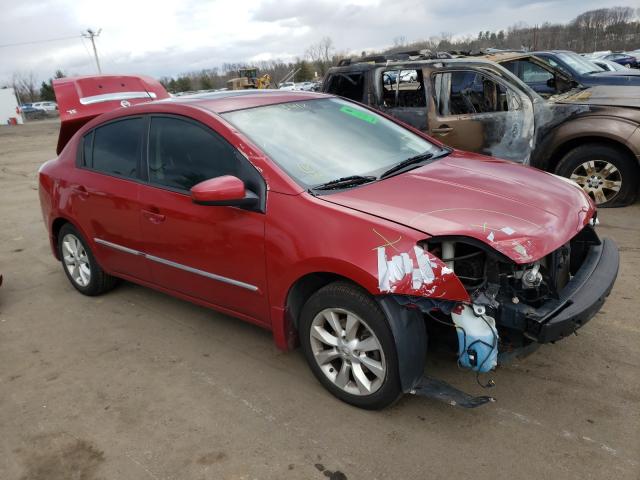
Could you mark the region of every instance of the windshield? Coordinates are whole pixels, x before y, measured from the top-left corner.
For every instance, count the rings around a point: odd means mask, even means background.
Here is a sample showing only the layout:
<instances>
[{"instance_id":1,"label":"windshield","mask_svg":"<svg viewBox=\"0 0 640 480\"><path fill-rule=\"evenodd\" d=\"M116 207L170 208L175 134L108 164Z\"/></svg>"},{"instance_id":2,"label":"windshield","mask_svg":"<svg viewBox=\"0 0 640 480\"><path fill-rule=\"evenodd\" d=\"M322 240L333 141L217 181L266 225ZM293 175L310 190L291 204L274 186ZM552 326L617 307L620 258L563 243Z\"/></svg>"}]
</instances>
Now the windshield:
<instances>
[{"instance_id":1,"label":"windshield","mask_svg":"<svg viewBox=\"0 0 640 480\"><path fill-rule=\"evenodd\" d=\"M247 136L298 183L306 189L344 177L378 175L404 160L424 153L439 154L445 150L378 114L352 103L336 98L325 98L251 108L226 113L222 116Z\"/></svg>"},{"instance_id":2,"label":"windshield","mask_svg":"<svg viewBox=\"0 0 640 480\"><path fill-rule=\"evenodd\" d=\"M610 67L609 70L614 71L623 71L627 70L626 68L619 64L613 61L606 60L602 60L602 62L603 62Z\"/></svg>"},{"instance_id":3,"label":"windshield","mask_svg":"<svg viewBox=\"0 0 640 480\"><path fill-rule=\"evenodd\" d=\"M565 52L557 53L558 58L564 62L576 72L581 75L583 75L605 71L602 68L596 65L577 54L573 53Z\"/></svg>"}]
</instances>

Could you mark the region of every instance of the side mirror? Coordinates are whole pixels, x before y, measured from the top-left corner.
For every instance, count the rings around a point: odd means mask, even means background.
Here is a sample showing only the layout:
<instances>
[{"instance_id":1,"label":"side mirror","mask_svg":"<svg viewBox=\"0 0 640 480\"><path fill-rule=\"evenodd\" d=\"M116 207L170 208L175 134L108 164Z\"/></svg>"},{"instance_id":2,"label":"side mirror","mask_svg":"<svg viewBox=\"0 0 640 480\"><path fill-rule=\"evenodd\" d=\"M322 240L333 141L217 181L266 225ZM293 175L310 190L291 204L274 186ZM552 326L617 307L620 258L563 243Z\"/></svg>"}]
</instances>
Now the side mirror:
<instances>
[{"instance_id":1,"label":"side mirror","mask_svg":"<svg viewBox=\"0 0 640 480\"><path fill-rule=\"evenodd\" d=\"M555 77L548 79L546 83L547 87L554 89L556 89L556 81Z\"/></svg>"},{"instance_id":2,"label":"side mirror","mask_svg":"<svg viewBox=\"0 0 640 480\"><path fill-rule=\"evenodd\" d=\"M190 189L192 201L197 204L211 206L228 206L249 207L256 206L259 201L258 196L253 192L246 190L244 182L235 176L227 175L207 180L197 184Z\"/></svg>"}]
</instances>

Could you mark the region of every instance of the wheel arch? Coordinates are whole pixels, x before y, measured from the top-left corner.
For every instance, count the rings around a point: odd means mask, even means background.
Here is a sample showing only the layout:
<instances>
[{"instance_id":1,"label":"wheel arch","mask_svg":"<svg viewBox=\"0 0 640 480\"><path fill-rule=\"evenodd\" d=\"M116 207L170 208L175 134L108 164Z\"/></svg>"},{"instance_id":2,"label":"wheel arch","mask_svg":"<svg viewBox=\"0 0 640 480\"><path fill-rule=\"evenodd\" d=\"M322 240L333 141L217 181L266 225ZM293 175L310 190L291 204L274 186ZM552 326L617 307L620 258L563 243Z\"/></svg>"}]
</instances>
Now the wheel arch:
<instances>
[{"instance_id":1,"label":"wheel arch","mask_svg":"<svg viewBox=\"0 0 640 480\"><path fill-rule=\"evenodd\" d=\"M323 287L333 282L341 280L350 283L366 290L366 288L350 278L334 272L324 271L318 271L305 274L297 279L290 287L287 294L285 304L285 308L293 327L297 330L299 322L299 317L303 307L311 295Z\"/></svg>"},{"instance_id":2,"label":"wheel arch","mask_svg":"<svg viewBox=\"0 0 640 480\"><path fill-rule=\"evenodd\" d=\"M74 227L85 239L92 246L92 239L88 238L86 234L82 228L77 224L69 218L64 216L57 216L52 220L50 229L50 233L51 245L54 255L56 259L61 260L59 256L58 247L59 233L63 226L68 223Z\"/></svg>"},{"instance_id":3,"label":"wheel arch","mask_svg":"<svg viewBox=\"0 0 640 480\"><path fill-rule=\"evenodd\" d=\"M70 220L64 217L56 217L51 223L51 230L50 228L51 236L51 242L52 250L57 260L61 260L58 250L59 234L60 231L65 224L69 223L75 226Z\"/></svg>"},{"instance_id":4,"label":"wheel arch","mask_svg":"<svg viewBox=\"0 0 640 480\"><path fill-rule=\"evenodd\" d=\"M632 159L636 159L636 165L640 166L636 156L629 146L622 140L605 136L597 135L584 135L568 139L562 143L556 146L552 153L548 157L546 171L554 172L560 161L570 152L579 146L594 143L611 147L623 152Z\"/></svg>"}]
</instances>

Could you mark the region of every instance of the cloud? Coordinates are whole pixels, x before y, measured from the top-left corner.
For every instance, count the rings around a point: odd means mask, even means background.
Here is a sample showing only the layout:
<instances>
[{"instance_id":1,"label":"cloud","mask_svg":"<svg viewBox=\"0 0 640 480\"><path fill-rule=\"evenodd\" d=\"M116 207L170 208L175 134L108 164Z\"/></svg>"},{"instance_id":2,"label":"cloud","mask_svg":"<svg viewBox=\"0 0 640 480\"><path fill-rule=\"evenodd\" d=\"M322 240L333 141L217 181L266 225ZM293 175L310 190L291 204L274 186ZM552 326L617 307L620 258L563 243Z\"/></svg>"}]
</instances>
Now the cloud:
<instances>
[{"instance_id":1,"label":"cloud","mask_svg":"<svg viewBox=\"0 0 640 480\"><path fill-rule=\"evenodd\" d=\"M619 1L603 0L495 0L491 2L472 0L393 0L258 0L251 2L220 0L209 2L194 0L82 0L37 0L28 2L5 2L0 20L0 45L72 36L72 39L0 49L0 84L8 82L14 72L32 72L40 79L49 78L58 67L70 74L92 74L96 70L89 42L79 36L87 28L103 28L97 44L104 72L141 73L155 76L172 75L233 62L252 61L269 58L289 59L303 55L307 46L325 36L331 37L338 50L356 51L389 46L395 37L404 36L408 41L423 39L446 32L456 35L475 35L480 30L497 30L523 20L531 24L547 22L566 22L585 10L615 5Z\"/></svg>"}]
</instances>

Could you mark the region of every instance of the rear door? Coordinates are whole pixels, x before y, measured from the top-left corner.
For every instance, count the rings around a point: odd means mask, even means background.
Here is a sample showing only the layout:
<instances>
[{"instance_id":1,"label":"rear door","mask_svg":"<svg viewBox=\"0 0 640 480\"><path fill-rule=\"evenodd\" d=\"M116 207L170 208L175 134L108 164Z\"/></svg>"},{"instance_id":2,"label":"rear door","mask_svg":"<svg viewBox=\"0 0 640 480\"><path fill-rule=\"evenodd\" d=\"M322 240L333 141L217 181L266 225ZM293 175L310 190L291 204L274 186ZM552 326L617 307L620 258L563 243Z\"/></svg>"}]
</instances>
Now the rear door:
<instances>
[{"instance_id":1,"label":"rear door","mask_svg":"<svg viewBox=\"0 0 640 480\"><path fill-rule=\"evenodd\" d=\"M103 267L110 271L146 281L150 280L148 264L140 254L142 247L140 233L140 205L139 201L142 158L146 128L144 116L122 118L102 125L92 130L85 135L80 143L81 149L78 156L78 166L70 180L71 193L69 201L76 220L95 247L96 254Z\"/></svg>"},{"instance_id":2,"label":"rear door","mask_svg":"<svg viewBox=\"0 0 640 480\"><path fill-rule=\"evenodd\" d=\"M429 93L428 133L454 148L480 153L527 164L529 161L535 133L535 125L532 101L526 94L498 77L484 70L468 68L425 68L425 76L430 80L426 83Z\"/></svg>"},{"instance_id":3,"label":"rear door","mask_svg":"<svg viewBox=\"0 0 640 480\"><path fill-rule=\"evenodd\" d=\"M422 69L394 68L379 70L377 81L380 87L381 97L379 104L382 111L422 131L427 131L427 104Z\"/></svg>"}]
</instances>

